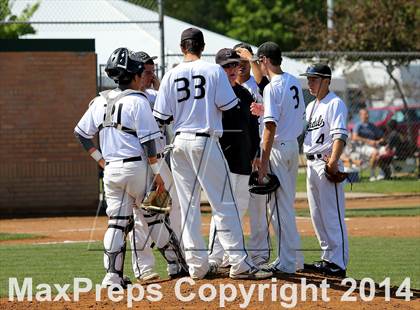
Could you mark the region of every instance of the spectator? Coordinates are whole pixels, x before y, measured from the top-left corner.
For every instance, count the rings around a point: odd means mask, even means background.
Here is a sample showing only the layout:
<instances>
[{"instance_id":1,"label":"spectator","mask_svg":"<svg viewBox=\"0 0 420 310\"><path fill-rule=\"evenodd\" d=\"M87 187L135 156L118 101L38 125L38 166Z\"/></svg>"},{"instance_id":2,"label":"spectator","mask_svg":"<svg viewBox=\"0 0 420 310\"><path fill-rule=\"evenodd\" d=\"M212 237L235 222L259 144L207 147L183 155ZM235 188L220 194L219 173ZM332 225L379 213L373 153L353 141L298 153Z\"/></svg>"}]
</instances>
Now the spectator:
<instances>
[{"instance_id":1,"label":"spectator","mask_svg":"<svg viewBox=\"0 0 420 310\"><path fill-rule=\"evenodd\" d=\"M356 125L352 135L352 140L357 143L356 151L365 156L369 157L370 172L370 176L369 181L373 181L380 180L386 178L382 170L376 178L375 171L378 164L379 154L379 146L384 143L383 133L380 129L376 127L373 123L369 122L369 115L367 109L361 109L359 112L359 117L361 122Z\"/></svg>"}]
</instances>

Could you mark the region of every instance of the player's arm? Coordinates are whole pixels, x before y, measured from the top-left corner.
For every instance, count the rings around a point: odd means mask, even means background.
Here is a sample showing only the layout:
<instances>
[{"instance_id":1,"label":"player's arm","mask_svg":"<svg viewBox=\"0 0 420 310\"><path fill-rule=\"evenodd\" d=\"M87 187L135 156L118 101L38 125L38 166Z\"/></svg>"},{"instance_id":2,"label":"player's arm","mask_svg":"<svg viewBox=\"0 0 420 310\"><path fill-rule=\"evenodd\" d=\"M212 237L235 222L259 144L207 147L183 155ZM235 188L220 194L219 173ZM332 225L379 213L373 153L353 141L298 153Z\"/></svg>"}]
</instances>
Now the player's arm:
<instances>
[{"instance_id":1,"label":"player's arm","mask_svg":"<svg viewBox=\"0 0 420 310\"><path fill-rule=\"evenodd\" d=\"M327 165L330 172L334 173L338 171L338 162L346 144L347 139L348 135L346 123L347 115L347 109L343 101L340 100L332 104L332 109L329 114L331 116L329 120L330 126L330 134L332 138L333 142L332 148L332 152L328 160Z\"/></svg>"},{"instance_id":2,"label":"player's arm","mask_svg":"<svg viewBox=\"0 0 420 310\"><path fill-rule=\"evenodd\" d=\"M216 73L218 76L216 87L215 104L220 111L226 111L234 107L238 104L238 99L230 83L226 74L221 66L219 66Z\"/></svg>"},{"instance_id":3,"label":"player's arm","mask_svg":"<svg viewBox=\"0 0 420 310\"><path fill-rule=\"evenodd\" d=\"M164 190L163 181L159 174L160 166L157 159L157 156L155 139L159 139L161 136L161 132L154 118L151 110L148 101L143 98L141 98L138 104L134 106L133 117L136 121L136 129L137 135L142 146L145 154L148 159L148 162L155 176L155 182L159 192Z\"/></svg>"},{"instance_id":4,"label":"player's arm","mask_svg":"<svg viewBox=\"0 0 420 310\"><path fill-rule=\"evenodd\" d=\"M260 65L257 59L253 59L253 55L246 48L240 47L236 49L236 51L243 60L246 60L250 62L251 69L253 73L254 78L257 84L260 84L263 78L263 75L261 70Z\"/></svg>"},{"instance_id":5,"label":"player's arm","mask_svg":"<svg viewBox=\"0 0 420 310\"><path fill-rule=\"evenodd\" d=\"M169 74L166 74L163 78L160 84L159 90L157 94L156 99L153 110L153 115L158 122L163 125L168 124L173 120L173 114L170 105L169 100L171 99L171 95L169 92L170 86Z\"/></svg>"},{"instance_id":6,"label":"player's arm","mask_svg":"<svg viewBox=\"0 0 420 310\"><path fill-rule=\"evenodd\" d=\"M344 137L340 137L333 140L332 152L327 164L328 167L330 172L334 173L338 171L338 162L344 150L345 144L345 142Z\"/></svg>"},{"instance_id":7,"label":"player's arm","mask_svg":"<svg viewBox=\"0 0 420 310\"><path fill-rule=\"evenodd\" d=\"M95 106L95 100L92 100L89 105L89 107L76 126L74 130L74 134L83 147L94 160L98 163L100 167L104 169L105 165L105 161L102 156L101 152L96 148L93 142L93 136L97 133L98 129L96 125L93 117Z\"/></svg>"},{"instance_id":8,"label":"player's arm","mask_svg":"<svg viewBox=\"0 0 420 310\"><path fill-rule=\"evenodd\" d=\"M262 183L264 178L267 174L268 172L269 160L272 147L276 130L276 124L277 123L269 121L271 122L265 122L265 127L263 133L263 139L261 151L261 161L259 171L258 169L259 175L259 182Z\"/></svg>"},{"instance_id":9,"label":"player's arm","mask_svg":"<svg viewBox=\"0 0 420 310\"><path fill-rule=\"evenodd\" d=\"M159 173L160 167L160 166L157 159L157 155L155 139L151 140L149 140L142 143L141 142L144 151L148 160L148 162L151 168L153 173L155 176L155 182L158 192L162 192L164 189L164 183Z\"/></svg>"},{"instance_id":10,"label":"player's arm","mask_svg":"<svg viewBox=\"0 0 420 310\"><path fill-rule=\"evenodd\" d=\"M100 151L96 148L94 144L92 139L86 138L80 134L75 130L74 133L75 136L79 141L83 147L88 153L99 165L103 170L105 167L105 162Z\"/></svg>"}]
</instances>

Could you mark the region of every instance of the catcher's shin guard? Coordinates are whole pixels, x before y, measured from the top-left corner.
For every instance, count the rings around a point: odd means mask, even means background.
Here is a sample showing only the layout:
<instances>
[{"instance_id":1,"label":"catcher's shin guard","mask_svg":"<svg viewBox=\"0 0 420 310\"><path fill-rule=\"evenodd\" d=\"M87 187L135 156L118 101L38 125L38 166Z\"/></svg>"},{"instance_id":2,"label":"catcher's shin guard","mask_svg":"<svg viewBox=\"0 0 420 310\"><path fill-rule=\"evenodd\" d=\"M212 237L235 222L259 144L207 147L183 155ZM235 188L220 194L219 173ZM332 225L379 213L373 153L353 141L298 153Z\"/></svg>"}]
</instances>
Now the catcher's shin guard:
<instances>
[{"instance_id":1,"label":"catcher's shin guard","mask_svg":"<svg viewBox=\"0 0 420 310\"><path fill-rule=\"evenodd\" d=\"M112 216L109 221L108 228L105 234L104 241L104 266L108 274L109 273L114 273L118 274L123 279L123 272L124 262L126 250L126 237L129 232L133 229L134 223L133 216Z\"/></svg>"},{"instance_id":2,"label":"catcher's shin guard","mask_svg":"<svg viewBox=\"0 0 420 310\"><path fill-rule=\"evenodd\" d=\"M144 215L147 223L151 231L151 236L155 246L156 246L168 264L168 270L170 274L177 273L183 271L188 272L188 267L185 261L184 255L180 245L180 243L175 233L171 227L170 224L169 214L154 214L150 211ZM177 265L178 268L174 268L173 265ZM173 271L177 269L176 273Z\"/></svg>"}]
</instances>

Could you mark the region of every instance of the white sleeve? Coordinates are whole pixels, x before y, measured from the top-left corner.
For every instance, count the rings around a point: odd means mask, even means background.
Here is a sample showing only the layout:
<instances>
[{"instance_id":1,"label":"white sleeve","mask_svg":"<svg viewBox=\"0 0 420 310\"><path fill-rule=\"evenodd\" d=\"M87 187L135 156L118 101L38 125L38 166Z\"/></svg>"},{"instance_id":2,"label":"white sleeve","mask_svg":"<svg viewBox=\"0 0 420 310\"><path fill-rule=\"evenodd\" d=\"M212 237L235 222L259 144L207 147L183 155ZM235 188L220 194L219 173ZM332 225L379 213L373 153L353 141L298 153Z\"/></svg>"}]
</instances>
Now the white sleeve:
<instances>
[{"instance_id":1,"label":"white sleeve","mask_svg":"<svg viewBox=\"0 0 420 310\"><path fill-rule=\"evenodd\" d=\"M330 125L330 135L340 134L348 136L348 133L346 124L347 116L347 108L345 104L341 99L337 98L331 104L329 113L329 117L328 121Z\"/></svg>"},{"instance_id":2,"label":"white sleeve","mask_svg":"<svg viewBox=\"0 0 420 310\"><path fill-rule=\"evenodd\" d=\"M170 90L171 89L170 84L170 74L168 73L166 74L165 74L161 82L154 106L153 111L153 115L158 118L164 120L166 120L172 116L173 116L173 112L172 112L170 103L168 99L171 99Z\"/></svg>"},{"instance_id":3,"label":"white sleeve","mask_svg":"<svg viewBox=\"0 0 420 310\"><path fill-rule=\"evenodd\" d=\"M263 121L264 123L269 122L275 122L277 126L279 121L280 111L280 107L276 102L276 97L274 91L269 83L264 89L263 95L264 109L264 114Z\"/></svg>"},{"instance_id":4,"label":"white sleeve","mask_svg":"<svg viewBox=\"0 0 420 310\"><path fill-rule=\"evenodd\" d=\"M216 73L215 98L215 103L219 110L225 111L230 109L237 105L238 100L229 81L225 72L220 65Z\"/></svg>"},{"instance_id":5,"label":"white sleeve","mask_svg":"<svg viewBox=\"0 0 420 310\"><path fill-rule=\"evenodd\" d=\"M95 102L93 102L89 107L88 109L79 121L75 128L75 131L79 134L85 138L90 139L92 139L97 132L98 132L98 128L95 123L93 115L94 115Z\"/></svg>"},{"instance_id":6,"label":"white sleeve","mask_svg":"<svg viewBox=\"0 0 420 310\"><path fill-rule=\"evenodd\" d=\"M139 99L134 107L133 111L133 115L135 122L136 132L141 144L142 143L161 137L161 133L155 119L154 118L148 101L144 99Z\"/></svg>"}]
</instances>

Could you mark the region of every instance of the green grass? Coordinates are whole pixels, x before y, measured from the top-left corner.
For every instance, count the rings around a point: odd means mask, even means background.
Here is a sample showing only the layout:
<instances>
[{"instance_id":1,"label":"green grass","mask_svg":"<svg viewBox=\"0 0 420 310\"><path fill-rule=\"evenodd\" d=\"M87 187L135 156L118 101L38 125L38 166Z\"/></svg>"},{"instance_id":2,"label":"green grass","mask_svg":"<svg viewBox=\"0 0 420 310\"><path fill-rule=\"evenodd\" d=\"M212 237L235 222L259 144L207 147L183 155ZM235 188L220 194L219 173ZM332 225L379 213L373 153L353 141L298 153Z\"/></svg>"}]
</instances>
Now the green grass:
<instances>
[{"instance_id":1,"label":"green grass","mask_svg":"<svg viewBox=\"0 0 420 310\"><path fill-rule=\"evenodd\" d=\"M0 241L14 240L27 239L33 239L42 238L43 236L35 234L17 233L8 233L0 232Z\"/></svg>"},{"instance_id":2,"label":"green grass","mask_svg":"<svg viewBox=\"0 0 420 310\"><path fill-rule=\"evenodd\" d=\"M420 206L416 207L405 207L383 208L375 208L353 209L346 209L345 214L346 217L382 217L415 216L420 216ZM309 209L296 209L296 216L309 217L310 215Z\"/></svg>"},{"instance_id":3,"label":"green grass","mask_svg":"<svg viewBox=\"0 0 420 310\"><path fill-rule=\"evenodd\" d=\"M20 285L25 277L32 277L34 290L38 283L47 283L51 285L57 283L62 285L66 283L72 284L74 277L88 277L95 283L100 283L104 274L102 263L102 243L96 242L89 251L86 243L72 244L38 245L8 245L0 246L0 298L8 295L8 277L17 277ZM350 242L350 264L348 270L348 276L360 279L364 277L371 277L377 282L381 282L386 277L390 277L392 285L399 285L405 277L411 277L411 288L420 288L420 250L420 238L393 238L351 237ZM160 254L155 250L156 264L157 270L162 277L166 277L166 265ZM319 249L318 244L315 237L303 237L302 242L303 249ZM304 251L306 263L319 259L320 250ZM129 250L126 257L125 274L133 278L131 266L131 254Z\"/></svg>"},{"instance_id":4,"label":"green grass","mask_svg":"<svg viewBox=\"0 0 420 310\"><path fill-rule=\"evenodd\" d=\"M353 183L352 188L350 184L345 184L345 191L348 192L380 193L387 194L397 193L414 194L420 194L420 182L417 178L411 177L405 177L394 180L384 180L373 182L369 182L367 178L362 178L361 182ZM299 173L297 179L297 192L306 192L306 173Z\"/></svg>"}]
</instances>

